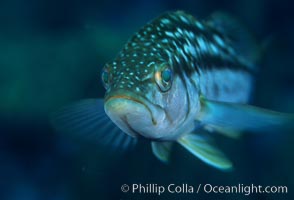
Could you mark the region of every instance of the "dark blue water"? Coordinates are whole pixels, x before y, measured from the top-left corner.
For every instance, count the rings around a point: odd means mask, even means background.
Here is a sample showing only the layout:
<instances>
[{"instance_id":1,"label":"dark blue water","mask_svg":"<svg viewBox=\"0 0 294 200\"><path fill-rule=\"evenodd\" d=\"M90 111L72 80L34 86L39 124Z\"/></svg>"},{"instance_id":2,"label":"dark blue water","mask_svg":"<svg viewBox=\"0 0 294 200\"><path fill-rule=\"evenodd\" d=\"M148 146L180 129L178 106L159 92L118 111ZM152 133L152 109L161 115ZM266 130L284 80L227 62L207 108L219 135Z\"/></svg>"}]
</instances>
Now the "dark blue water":
<instances>
[{"instance_id":1,"label":"dark blue water","mask_svg":"<svg viewBox=\"0 0 294 200\"><path fill-rule=\"evenodd\" d=\"M283 112L294 112L294 59L293 48L294 44L293 7L290 0L279 0L216 1L206 0L158 1L98 1L17 0L0 2L0 200L82 200L128 199L293 199L294 179L293 132L266 133L258 135L250 134L246 135L239 141L216 136L216 143L232 160L235 166L235 171L225 173L208 166L192 156L179 146L175 148L169 165L162 164L152 155L149 145L143 141L135 150L122 155L116 155L99 146L94 142L55 133L49 122L49 114L62 106L83 98L103 97L104 90L100 80L100 71L104 63L112 59L131 35L147 22L165 11L182 9L199 18L204 18L216 10L222 10L237 16L256 36L260 42L270 38L261 60L259 72L256 77L256 87L252 103L259 106ZM193 186L195 191L200 183L222 186L237 185L287 186L289 194L251 194L247 196L243 194L208 194L201 190L199 194L173 194L166 192L160 196L156 194L123 193L120 188L124 184L143 184L155 184L166 187L170 184L182 185L187 184Z\"/></svg>"}]
</instances>

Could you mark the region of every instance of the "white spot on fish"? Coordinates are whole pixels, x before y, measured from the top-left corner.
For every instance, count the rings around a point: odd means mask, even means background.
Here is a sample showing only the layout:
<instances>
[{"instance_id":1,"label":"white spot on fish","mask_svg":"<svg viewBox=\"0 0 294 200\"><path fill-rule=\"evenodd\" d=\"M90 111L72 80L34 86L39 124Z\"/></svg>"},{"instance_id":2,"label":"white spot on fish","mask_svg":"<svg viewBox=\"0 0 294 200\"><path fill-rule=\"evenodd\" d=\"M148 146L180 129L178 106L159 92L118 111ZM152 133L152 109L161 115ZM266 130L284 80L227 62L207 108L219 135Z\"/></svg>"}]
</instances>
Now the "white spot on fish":
<instances>
[{"instance_id":1,"label":"white spot on fish","mask_svg":"<svg viewBox=\"0 0 294 200\"><path fill-rule=\"evenodd\" d=\"M208 50L204 40L202 37L198 37L197 40L200 50L204 52L208 52L206 51Z\"/></svg>"},{"instance_id":2,"label":"white spot on fish","mask_svg":"<svg viewBox=\"0 0 294 200\"><path fill-rule=\"evenodd\" d=\"M217 35L213 35L213 37L216 43L222 47L225 47L225 44L223 40Z\"/></svg>"},{"instance_id":3,"label":"white spot on fish","mask_svg":"<svg viewBox=\"0 0 294 200\"><path fill-rule=\"evenodd\" d=\"M177 28L177 32L181 34L182 36L183 32L180 28L179 28Z\"/></svg>"},{"instance_id":4,"label":"white spot on fish","mask_svg":"<svg viewBox=\"0 0 294 200\"><path fill-rule=\"evenodd\" d=\"M232 54L235 54L235 52L233 48L229 46L228 48L227 46L228 51Z\"/></svg>"},{"instance_id":5,"label":"white spot on fish","mask_svg":"<svg viewBox=\"0 0 294 200\"><path fill-rule=\"evenodd\" d=\"M160 21L164 24L169 24L170 22L170 20L169 19L165 19L165 18Z\"/></svg>"},{"instance_id":6,"label":"white spot on fish","mask_svg":"<svg viewBox=\"0 0 294 200\"><path fill-rule=\"evenodd\" d=\"M156 62L151 62L146 66L149 67Z\"/></svg>"},{"instance_id":7,"label":"white spot on fish","mask_svg":"<svg viewBox=\"0 0 294 200\"><path fill-rule=\"evenodd\" d=\"M189 55L190 54L194 56L196 56L196 48L194 46L185 44L184 47L184 51Z\"/></svg>"},{"instance_id":8,"label":"white spot on fish","mask_svg":"<svg viewBox=\"0 0 294 200\"><path fill-rule=\"evenodd\" d=\"M204 26L198 21L196 21L195 24L199 29L204 30Z\"/></svg>"},{"instance_id":9,"label":"white spot on fish","mask_svg":"<svg viewBox=\"0 0 294 200\"><path fill-rule=\"evenodd\" d=\"M188 33L188 37L191 39L194 39L195 38L195 34L193 32L189 31Z\"/></svg>"},{"instance_id":10,"label":"white spot on fish","mask_svg":"<svg viewBox=\"0 0 294 200\"><path fill-rule=\"evenodd\" d=\"M209 44L211 45L209 45L212 52L212 53L216 55L220 53L219 52L216 46L212 43Z\"/></svg>"},{"instance_id":11,"label":"white spot on fish","mask_svg":"<svg viewBox=\"0 0 294 200\"><path fill-rule=\"evenodd\" d=\"M189 61L188 57L184 54L181 56L183 56L185 61L188 63Z\"/></svg>"},{"instance_id":12,"label":"white spot on fish","mask_svg":"<svg viewBox=\"0 0 294 200\"><path fill-rule=\"evenodd\" d=\"M178 46L175 41L172 41L173 44L176 49L178 48Z\"/></svg>"},{"instance_id":13,"label":"white spot on fish","mask_svg":"<svg viewBox=\"0 0 294 200\"><path fill-rule=\"evenodd\" d=\"M171 58L173 56L171 52L168 50L164 51L167 53L169 58Z\"/></svg>"},{"instance_id":14,"label":"white spot on fish","mask_svg":"<svg viewBox=\"0 0 294 200\"><path fill-rule=\"evenodd\" d=\"M168 43L169 42L168 39L166 39L166 38L161 41L164 43Z\"/></svg>"},{"instance_id":15,"label":"white spot on fish","mask_svg":"<svg viewBox=\"0 0 294 200\"><path fill-rule=\"evenodd\" d=\"M150 46L151 44L151 42L148 42L144 43L144 46Z\"/></svg>"},{"instance_id":16,"label":"white spot on fish","mask_svg":"<svg viewBox=\"0 0 294 200\"><path fill-rule=\"evenodd\" d=\"M179 32L175 32L175 36L179 38L181 37L181 34Z\"/></svg>"},{"instance_id":17,"label":"white spot on fish","mask_svg":"<svg viewBox=\"0 0 294 200\"><path fill-rule=\"evenodd\" d=\"M165 34L170 37L174 37L174 34L172 32L166 31Z\"/></svg>"},{"instance_id":18,"label":"white spot on fish","mask_svg":"<svg viewBox=\"0 0 294 200\"><path fill-rule=\"evenodd\" d=\"M180 16L181 20L185 23L188 24L190 22L187 20L188 19L183 16Z\"/></svg>"},{"instance_id":19,"label":"white spot on fish","mask_svg":"<svg viewBox=\"0 0 294 200\"><path fill-rule=\"evenodd\" d=\"M177 63L180 63L180 61L178 57L179 56L174 56L175 60L176 58Z\"/></svg>"}]
</instances>

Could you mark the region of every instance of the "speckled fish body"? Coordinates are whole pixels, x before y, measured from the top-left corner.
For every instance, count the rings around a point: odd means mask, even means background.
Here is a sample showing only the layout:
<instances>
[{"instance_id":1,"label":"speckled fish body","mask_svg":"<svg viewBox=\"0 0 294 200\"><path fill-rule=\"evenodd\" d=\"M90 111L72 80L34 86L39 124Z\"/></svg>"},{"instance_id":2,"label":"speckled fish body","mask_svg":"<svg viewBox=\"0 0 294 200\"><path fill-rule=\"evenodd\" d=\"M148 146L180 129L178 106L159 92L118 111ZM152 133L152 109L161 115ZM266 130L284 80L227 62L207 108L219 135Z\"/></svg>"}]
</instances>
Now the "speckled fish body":
<instances>
[{"instance_id":1,"label":"speckled fish body","mask_svg":"<svg viewBox=\"0 0 294 200\"><path fill-rule=\"evenodd\" d=\"M211 99L230 102L246 102L250 93L251 83L251 72L254 71L252 62L245 62L240 51L232 46L233 43L228 36L223 34L210 24L204 21L200 21L189 15L183 12L176 12L165 14L146 25L132 37L114 61L109 63L109 70L111 71L113 78L111 89L108 94L118 89L122 89L134 91L143 96L149 91L146 82L151 82L154 66L163 63L168 63L176 74L185 82L190 82L205 96Z\"/></svg>"},{"instance_id":2,"label":"speckled fish body","mask_svg":"<svg viewBox=\"0 0 294 200\"><path fill-rule=\"evenodd\" d=\"M252 88L253 75L256 70L254 52L256 52L256 46L249 33L228 15L218 13L213 15L207 20L199 20L184 12L178 11L176 12L167 12L149 23L139 30L126 44L113 61L107 63L102 70L102 81L106 90L104 99L92 99L84 100L65 109L58 113L54 121L59 130L64 130L72 134L93 135L98 138L98 141L114 148L125 149L135 144L138 138L146 138L150 140L153 153L161 161L168 162L173 144L178 143L195 156L210 165L223 170L228 170L232 168L232 164L222 152L209 143L203 133L217 132L230 137L238 137L243 130L258 132L273 130L293 124L293 116L247 105Z\"/></svg>"},{"instance_id":3,"label":"speckled fish body","mask_svg":"<svg viewBox=\"0 0 294 200\"><path fill-rule=\"evenodd\" d=\"M173 140L183 134L183 130L190 131L194 128L194 124L195 117L200 108L199 103L199 93L208 99L226 102L237 102L244 103L248 101L250 94L252 82L251 77L254 65L250 62L246 62L238 50L233 47L233 43L228 36L216 29L211 22L199 21L192 16L183 12L179 11L165 14L147 24L134 35L124 47L113 62L108 63L104 69L109 73L112 78L107 88L106 97L106 102L111 97L124 95L128 93L132 98L135 96L142 101L157 105L164 109L166 113L166 118L170 118L170 123L165 125L170 131L163 131L157 127L152 131L156 133L151 136L143 131L144 136L156 139ZM160 65L167 65L173 72L173 86L170 91L161 91L155 83L155 75ZM136 131L124 130L134 136L137 135ZM128 123L128 128L137 129ZM141 123L147 126L152 126L151 124ZM113 116L112 112L108 112L109 116ZM180 106L183 112L179 111ZM115 113L114 118L118 115ZM177 122L177 126L173 125Z\"/></svg>"}]
</instances>

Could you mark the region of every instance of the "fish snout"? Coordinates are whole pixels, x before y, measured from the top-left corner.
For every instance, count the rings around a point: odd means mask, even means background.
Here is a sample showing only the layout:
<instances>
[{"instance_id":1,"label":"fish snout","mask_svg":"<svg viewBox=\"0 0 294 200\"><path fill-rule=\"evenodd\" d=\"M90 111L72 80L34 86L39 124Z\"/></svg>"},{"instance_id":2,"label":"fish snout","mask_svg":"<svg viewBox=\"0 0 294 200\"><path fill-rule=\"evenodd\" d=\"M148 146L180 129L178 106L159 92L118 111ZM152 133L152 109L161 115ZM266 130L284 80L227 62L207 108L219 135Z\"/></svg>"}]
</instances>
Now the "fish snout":
<instances>
[{"instance_id":1,"label":"fish snout","mask_svg":"<svg viewBox=\"0 0 294 200\"><path fill-rule=\"evenodd\" d=\"M155 133L158 126L163 119L162 112L155 106L148 102L145 102L128 96L124 96L120 95L121 96L113 96L107 99L105 103L105 110L107 114L114 123L122 130L126 133L133 137L138 137L138 135L148 138L152 138L156 137Z\"/></svg>"}]
</instances>

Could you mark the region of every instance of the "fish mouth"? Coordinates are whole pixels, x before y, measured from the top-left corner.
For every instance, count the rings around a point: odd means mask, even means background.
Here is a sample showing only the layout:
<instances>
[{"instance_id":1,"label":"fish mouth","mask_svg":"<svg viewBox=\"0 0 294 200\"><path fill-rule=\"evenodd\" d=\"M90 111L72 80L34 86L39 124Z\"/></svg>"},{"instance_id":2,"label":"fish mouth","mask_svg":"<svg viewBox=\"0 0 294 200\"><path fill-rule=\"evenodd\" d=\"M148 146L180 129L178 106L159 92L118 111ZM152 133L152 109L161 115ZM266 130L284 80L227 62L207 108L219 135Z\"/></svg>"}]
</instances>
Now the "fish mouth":
<instances>
[{"instance_id":1,"label":"fish mouth","mask_svg":"<svg viewBox=\"0 0 294 200\"><path fill-rule=\"evenodd\" d=\"M105 97L105 112L116 125L126 133L133 137L137 137L141 136L149 137L141 131L141 127L145 127L152 126L152 127L157 126L158 122L163 117L159 117L162 110L161 108L153 104L146 99L141 97L134 94L125 94L125 91L124 94L118 93L114 94ZM156 118L154 117L156 113Z\"/></svg>"},{"instance_id":2,"label":"fish mouth","mask_svg":"<svg viewBox=\"0 0 294 200\"><path fill-rule=\"evenodd\" d=\"M114 95L116 96L112 96L106 99L105 102L109 101L113 99L123 99L132 101L142 105L147 109L145 110L148 110L151 116L152 121L153 125L157 125L157 122L153 115L152 111L150 109L145 103L140 100L136 98L130 97L132 96L122 95Z\"/></svg>"}]
</instances>

